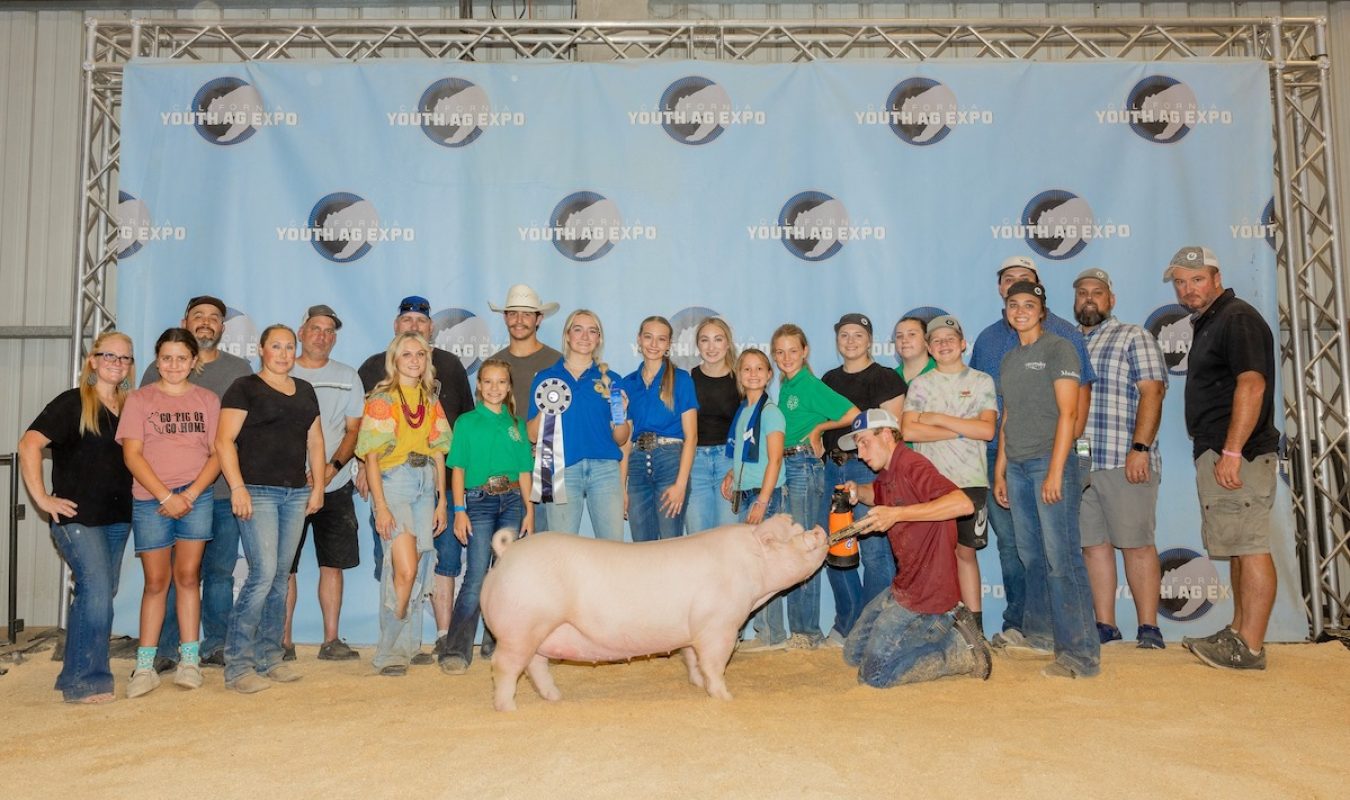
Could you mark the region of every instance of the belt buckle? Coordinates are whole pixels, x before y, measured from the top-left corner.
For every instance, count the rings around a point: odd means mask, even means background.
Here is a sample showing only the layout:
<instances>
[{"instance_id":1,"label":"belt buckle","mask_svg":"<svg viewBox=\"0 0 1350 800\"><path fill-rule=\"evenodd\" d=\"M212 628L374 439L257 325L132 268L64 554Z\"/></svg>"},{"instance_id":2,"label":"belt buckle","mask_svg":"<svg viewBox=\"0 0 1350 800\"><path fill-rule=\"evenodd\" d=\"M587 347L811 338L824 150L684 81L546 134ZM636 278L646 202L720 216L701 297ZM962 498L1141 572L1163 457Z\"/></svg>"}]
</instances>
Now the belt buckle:
<instances>
[{"instance_id":1,"label":"belt buckle","mask_svg":"<svg viewBox=\"0 0 1350 800\"><path fill-rule=\"evenodd\" d=\"M846 451L836 449L829 452L829 457L837 466L841 466L846 463L851 458L851 454Z\"/></svg>"},{"instance_id":2,"label":"belt buckle","mask_svg":"<svg viewBox=\"0 0 1350 800\"><path fill-rule=\"evenodd\" d=\"M410 466L417 468L423 467L430 463L431 458L423 453L408 453L407 462Z\"/></svg>"},{"instance_id":3,"label":"belt buckle","mask_svg":"<svg viewBox=\"0 0 1350 800\"><path fill-rule=\"evenodd\" d=\"M644 432L637 437L636 444L639 450L648 451L654 449L657 443L657 435L653 432Z\"/></svg>"},{"instance_id":4,"label":"belt buckle","mask_svg":"<svg viewBox=\"0 0 1350 800\"><path fill-rule=\"evenodd\" d=\"M498 495L506 493L510 488L510 481L508 477L504 475L495 475L489 477L486 483L484 484L486 492L491 495Z\"/></svg>"}]
</instances>

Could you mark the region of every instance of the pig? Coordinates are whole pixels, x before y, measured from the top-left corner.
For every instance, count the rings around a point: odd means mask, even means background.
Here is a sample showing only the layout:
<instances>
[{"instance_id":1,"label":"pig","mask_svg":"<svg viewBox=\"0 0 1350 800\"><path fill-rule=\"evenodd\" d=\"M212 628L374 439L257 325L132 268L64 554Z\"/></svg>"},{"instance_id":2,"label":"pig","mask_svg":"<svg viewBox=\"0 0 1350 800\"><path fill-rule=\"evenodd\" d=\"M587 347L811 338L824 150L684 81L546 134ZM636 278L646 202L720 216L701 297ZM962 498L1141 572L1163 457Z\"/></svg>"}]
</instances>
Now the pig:
<instances>
[{"instance_id":1,"label":"pig","mask_svg":"<svg viewBox=\"0 0 1350 800\"><path fill-rule=\"evenodd\" d=\"M731 700L723 675L741 629L751 613L775 594L806 579L821 567L827 551L827 536L818 526L808 532L783 513L754 526L743 524L723 526L685 537L639 543L606 542L562 533L541 533L513 541L509 533L499 532L493 543L498 559L483 583L480 600L483 618L498 640L492 659L495 709L513 711L519 674L526 671L540 697L553 702L562 698L549 670L549 659L588 662L609 662L682 650L690 682L716 699Z\"/></svg>"}]
</instances>

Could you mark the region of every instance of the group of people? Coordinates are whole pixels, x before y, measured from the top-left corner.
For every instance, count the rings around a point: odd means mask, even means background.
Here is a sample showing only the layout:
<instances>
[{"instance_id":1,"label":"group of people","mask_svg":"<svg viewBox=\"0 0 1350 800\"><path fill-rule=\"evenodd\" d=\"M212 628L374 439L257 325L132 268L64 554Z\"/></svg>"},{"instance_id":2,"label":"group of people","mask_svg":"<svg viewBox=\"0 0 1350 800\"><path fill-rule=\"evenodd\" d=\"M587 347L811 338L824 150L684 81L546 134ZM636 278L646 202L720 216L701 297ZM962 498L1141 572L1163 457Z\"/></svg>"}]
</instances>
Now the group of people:
<instances>
[{"instance_id":1,"label":"group of people","mask_svg":"<svg viewBox=\"0 0 1350 800\"><path fill-rule=\"evenodd\" d=\"M892 370L873 361L873 324L865 314L845 313L833 327L841 365L816 378L806 334L792 323L773 331L769 352L738 348L726 321L708 317L694 331L700 362L687 372L670 361L672 325L659 315L643 319L635 336L642 365L624 377L607 367L600 316L583 308L566 316L561 353L538 341L539 324L558 309L526 285L512 286L501 308L511 344L480 365L474 392L459 358L431 346L431 305L418 295L400 301L389 346L354 369L330 357L343 321L327 304L309 307L298 329L272 324L259 337L260 370L218 348L227 307L213 296L191 298L179 326L163 332L138 390L132 390L133 342L117 331L96 338L77 386L53 399L19 443L23 477L76 581L59 688L68 702L105 702L114 698L107 640L122 553L130 531L145 574L137 658L126 696L145 695L170 671L179 687L201 687L203 664L223 667L226 687L247 694L299 679L290 627L302 541L313 531L324 632L319 659L358 659L339 634L344 572L361 561L354 492L369 500L381 633L370 663L381 675L403 676L410 665L436 662L450 675L468 670L480 617L478 601L496 530L580 532L584 509L597 538L641 542L786 513L805 527L825 526L833 490L848 492L859 533L860 566L831 565L757 609L738 652L837 646L867 685L889 686L948 675L990 676L993 651L1050 661L1043 674L1071 678L1098 674L1101 644L1123 638L1115 622L1115 549L1121 550L1138 614L1138 647L1165 647L1157 622L1160 574L1153 530L1160 468L1156 442L1168 373L1158 344L1145 329L1115 319L1112 279L1101 269L1087 269L1072 283L1075 325L1051 313L1034 261L1014 255L996 270L1004 313L977 336L967 365L964 327L952 316L900 319L893 331L900 366ZM1207 247L1184 247L1163 272L1195 325L1186 390L1186 423L1194 445L1205 545L1211 556L1232 559L1234 624L1185 646L1213 667L1261 669L1275 582L1268 521L1274 492L1273 337L1258 313L1223 287L1217 260ZM1007 601L1000 632L984 639L978 561L990 528L995 535ZM434 653L422 652L422 603L429 596L438 633ZM836 602L830 630L820 630L822 571ZM235 601L232 575L241 542L249 573ZM52 491L41 476L42 449L52 453ZM486 630L479 654L491 655L493 638Z\"/></svg>"}]
</instances>

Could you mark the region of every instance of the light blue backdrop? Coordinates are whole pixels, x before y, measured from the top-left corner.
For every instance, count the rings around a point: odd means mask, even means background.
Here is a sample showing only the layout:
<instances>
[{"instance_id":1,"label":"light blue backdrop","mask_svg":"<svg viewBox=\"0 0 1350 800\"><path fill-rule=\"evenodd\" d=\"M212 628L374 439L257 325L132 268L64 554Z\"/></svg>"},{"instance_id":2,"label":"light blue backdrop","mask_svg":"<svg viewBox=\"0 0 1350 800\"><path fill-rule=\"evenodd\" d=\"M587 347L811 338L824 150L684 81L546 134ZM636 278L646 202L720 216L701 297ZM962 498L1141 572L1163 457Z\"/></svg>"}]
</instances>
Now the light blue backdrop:
<instances>
[{"instance_id":1,"label":"light blue backdrop","mask_svg":"<svg viewBox=\"0 0 1350 800\"><path fill-rule=\"evenodd\" d=\"M345 320L334 356L354 366L386 344L399 297L423 293L436 308L437 345L459 353L469 368L505 343L503 324L487 309L515 282L529 283L564 310L544 323L541 336L556 347L567 309L595 308L607 328L606 358L623 373L637 366L633 338L642 317L661 313L675 320L681 364L693 365L692 328L707 312L725 316L741 345L762 345L779 322L794 321L807 331L817 374L837 365L831 326L841 313L860 310L878 322L877 359L895 364L888 333L893 321L915 307L934 306L959 315L971 339L999 315L995 270L1009 254L1032 255L1057 313L1072 317L1071 277L1091 265L1114 276L1122 320L1151 324L1178 363L1189 338L1161 269L1179 245L1206 244L1219 255L1226 284L1276 322L1269 90L1263 63L822 63L762 66L699 62L622 64L280 63L187 65L141 60L125 69L119 216L118 318L137 343L143 363L158 332L178 321L185 297L212 292L232 306L224 347L253 359L257 331L276 320L296 326L308 304L328 302ZM1232 611L1226 563L1204 559L1182 406L1184 363L1176 364L1165 408L1158 546L1165 554L1166 637L1216 628ZM1282 586L1271 638L1304 639L1286 490L1275 518ZM342 633L358 643L376 638L376 597L363 522L363 565L348 575ZM315 642L320 633L312 552L305 552L296 639ZM135 628L140 566L129 559L117 607L119 630ZM981 552L991 632L1003 606L995 548ZM1119 621L1131 633L1134 605L1122 587Z\"/></svg>"}]
</instances>

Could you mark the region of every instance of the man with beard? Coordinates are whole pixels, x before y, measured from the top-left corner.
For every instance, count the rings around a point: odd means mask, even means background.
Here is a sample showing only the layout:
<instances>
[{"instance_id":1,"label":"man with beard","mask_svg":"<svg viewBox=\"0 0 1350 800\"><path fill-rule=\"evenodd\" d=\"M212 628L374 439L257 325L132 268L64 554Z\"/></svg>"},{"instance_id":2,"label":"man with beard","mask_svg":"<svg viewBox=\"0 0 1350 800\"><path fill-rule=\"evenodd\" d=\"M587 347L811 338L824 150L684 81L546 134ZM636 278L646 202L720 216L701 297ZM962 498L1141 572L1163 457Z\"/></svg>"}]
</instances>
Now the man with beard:
<instances>
[{"instance_id":1,"label":"man with beard","mask_svg":"<svg viewBox=\"0 0 1350 800\"><path fill-rule=\"evenodd\" d=\"M1160 480L1160 461L1156 443L1167 376L1164 357L1154 337L1140 326L1121 322L1112 313L1116 301L1108 273L1093 267L1082 272L1074 281L1075 298L1074 313L1082 331L1098 380L1092 393L1086 435L1090 444L1090 472L1080 509L1080 527L1084 559L1091 587L1098 635L1102 644L1122 639L1115 617L1117 579L1115 549L1121 550L1138 620L1137 646L1145 650L1165 647L1157 622L1161 573L1155 541L1156 505Z\"/></svg>"},{"instance_id":2,"label":"man with beard","mask_svg":"<svg viewBox=\"0 0 1350 800\"><path fill-rule=\"evenodd\" d=\"M1274 425L1273 399L1275 372L1273 335L1268 324L1254 308L1223 287L1217 257L1208 247L1186 246L1176 252L1164 272L1163 281L1172 284L1178 302L1192 312L1193 335L1185 391L1186 427L1192 438L1202 522L1202 539L1210 559L1229 559L1235 611L1231 625L1203 639L1183 638L1183 644L1205 663L1221 669L1265 670L1264 638L1276 595L1277 577L1270 550L1270 521L1276 482L1278 432Z\"/></svg>"},{"instance_id":3,"label":"man with beard","mask_svg":"<svg viewBox=\"0 0 1350 800\"><path fill-rule=\"evenodd\" d=\"M234 599L234 568L238 558L239 538L238 524L232 512L229 487L223 474L214 483L212 538L205 547L201 565L201 611L202 635L200 641L201 665L224 667L223 655L227 626ZM225 303L216 297L203 295L189 299L180 327L190 331L199 345L198 369L190 372L188 380L221 396L236 379L253 373L247 360L218 349L227 312ZM174 669L178 663L170 655L177 655L180 635L175 608L175 590L171 582L165 606L166 612L159 641L155 670L161 673ZM156 363L152 358L139 384L144 387L161 379Z\"/></svg>"},{"instance_id":4,"label":"man with beard","mask_svg":"<svg viewBox=\"0 0 1350 800\"><path fill-rule=\"evenodd\" d=\"M554 365L562 356L559 351L540 342L536 333L543 320L558 310L559 304L555 302L542 303L538 293L527 285L518 284L509 287L504 306L488 303L492 311L502 313L510 340L509 345L490 357L505 361L510 367L516 415L524 419L527 415L527 410L534 400L528 395L535 373Z\"/></svg>"}]
</instances>

